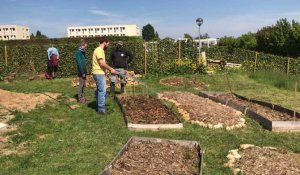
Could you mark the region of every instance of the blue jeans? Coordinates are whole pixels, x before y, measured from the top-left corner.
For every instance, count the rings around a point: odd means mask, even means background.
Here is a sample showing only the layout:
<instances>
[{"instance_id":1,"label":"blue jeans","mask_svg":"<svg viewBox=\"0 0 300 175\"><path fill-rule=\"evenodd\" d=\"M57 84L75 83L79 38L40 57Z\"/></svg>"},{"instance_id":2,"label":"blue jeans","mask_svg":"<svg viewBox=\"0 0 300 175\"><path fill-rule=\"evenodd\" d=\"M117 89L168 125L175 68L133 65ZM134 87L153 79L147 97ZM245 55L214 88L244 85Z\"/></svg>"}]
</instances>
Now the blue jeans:
<instances>
[{"instance_id":1,"label":"blue jeans","mask_svg":"<svg viewBox=\"0 0 300 175\"><path fill-rule=\"evenodd\" d=\"M104 74L93 74L93 77L96 82L96 85L97 89L95 90L96 104L96 111L99 112L105 112L105 105L106 89L106 78Z\"/></svg>"}]
</instances>

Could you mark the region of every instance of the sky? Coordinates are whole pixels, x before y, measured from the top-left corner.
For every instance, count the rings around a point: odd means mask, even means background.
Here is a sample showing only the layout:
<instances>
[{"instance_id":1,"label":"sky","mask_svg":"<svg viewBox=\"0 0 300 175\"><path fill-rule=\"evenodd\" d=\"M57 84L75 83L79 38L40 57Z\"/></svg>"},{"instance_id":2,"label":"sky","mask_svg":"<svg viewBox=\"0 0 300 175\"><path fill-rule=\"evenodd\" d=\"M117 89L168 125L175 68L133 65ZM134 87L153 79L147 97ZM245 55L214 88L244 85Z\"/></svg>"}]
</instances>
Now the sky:
<instances>
[{"instance_id":1,"label":"sky","mask_svg":"<svg viewBox=\"0 0 300 175\"><path fill-rule=\"evenodd\" d=\"M300 0L0 0L1 4L0 9L0 24L11 24L24 25L29 27L32 34L39 30L44 34L52 38L67 37L67 27L71 26L94 25L131 24L136 24L141 28L149 23L155 28L161 38L170 37L177 39L183 37L184 33L188 33L194 37L198 36L198 27L195 22L197 18L201 17L204 21L201 27L201 33L208 33L210 37L219 38L225 36L232 36L237 37L248 32L256 32L262 27L276 24L276 21L281 18L286 18L290 21L293 19L300 22Z\"/></svg>"}]
</instances>

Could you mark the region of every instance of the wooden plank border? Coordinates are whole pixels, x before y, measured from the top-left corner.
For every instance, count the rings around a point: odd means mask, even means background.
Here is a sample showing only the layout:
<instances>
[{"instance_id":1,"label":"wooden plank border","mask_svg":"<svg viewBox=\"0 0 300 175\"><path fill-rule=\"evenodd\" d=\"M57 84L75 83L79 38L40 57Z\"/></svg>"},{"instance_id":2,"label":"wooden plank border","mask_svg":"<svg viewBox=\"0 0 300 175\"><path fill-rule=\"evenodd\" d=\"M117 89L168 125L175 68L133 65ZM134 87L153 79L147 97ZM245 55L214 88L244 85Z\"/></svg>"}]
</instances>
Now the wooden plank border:
<instances>
[{"instance_id":1,"label":"wooden plank border","mask_svg":"<svg viewBox=\"0 0 300 175\"><path fill-rule=\"evenodd\" d=\"M213 95L225 93L226 92L212 92L203 91L199 92L199 96L207 98L208 98L216 102L224 104L237 110L257 121L266 129L276 132L300 132L300 121L272 121L254 111L254 110L250 109L245 106L242 106L233 102L234 101L223 99L221 101L221 99L214 96ZM288 114L291 118L293 118L295 112L296 119L300 119L300 113L294 111L290 109L282 107L282 106L266 102L253 99L249 99L240 95L234 93L235 96L243 100L249 101L269 108L273 110L274 110ZM226 101L226 104L223 102Z\"/></svg>"},{"instance_id":2,"label":"wooden plank border","mask_svg":"<svg viewBox=\"0 0 300 175\"><path fill-rule=\"evenodd\" d=\"M130 119L126 114L126 112L120 101L119 96L115 96L115 99L117 103L120 108L124 118L126 124L128 129L134 131L142 131L146 130L157 131L163 129L183 129L183 123L179 122L180 123L172 124L137 124L133 123ZM174 114L177 118L180 121L180 119ZM127 96L129 96L128 94ZM163 105L162 103L161 105Z\"/></svg>"},{"instance_id":3,"label":"wooden plank border","mask_svg":"<svg viewBox=\"0 0 300 175\"><path fill-rule=\"evenodd\" d=\"M203 162L204 154L204 150L199 143L195 141L181 140L175 140L165 139L155 138L137 137L133 136L135 137L131 137L119 152L117 155L108 166L104 167L106 168L98 175L111 175L113 166L116 162L124 153L128 148L129 146L135 142L140 141L148 141L158 143L163 143L170 142L183 146L190 148L195 147L197 148L199 162L198 165L198 175L202 175Z\"/></svg>"}]
</instances>

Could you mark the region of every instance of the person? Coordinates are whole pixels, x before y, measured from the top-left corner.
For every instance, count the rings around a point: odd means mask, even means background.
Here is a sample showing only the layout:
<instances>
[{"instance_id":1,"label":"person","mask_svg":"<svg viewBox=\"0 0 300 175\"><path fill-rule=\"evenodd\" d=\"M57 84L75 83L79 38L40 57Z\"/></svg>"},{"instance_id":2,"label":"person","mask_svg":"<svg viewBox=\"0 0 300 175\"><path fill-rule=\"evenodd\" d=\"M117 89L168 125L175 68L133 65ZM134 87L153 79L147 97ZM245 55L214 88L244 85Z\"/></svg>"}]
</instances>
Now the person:
<instances>
[{"instance_id":1,"label":"person","mask_svg":"<svg viewBox=\"0 0 300 175\"><path fill-rule=\"evenodd\" d=\"M110 79L110 92L112 96L115 94L115 84L118 77L120 78L121 82L121 93L124 93L124 91L126 83L126 72L127 64L128 64L132 61L133 57L133 55L123 47L123 42L121 41L120 40L117 44L116 48L111 52L109 65L114 68L117 72L119 74L111 74Z\"/></svg>"},{"instance_id":2,"label":"person","mask_svg":"<svg viewBox=\"0 0 300 175\"><path fill-rule=\"evenodd\" d=\"M82 103L86 103L87 101L85 97L84 90L86 82L87 69L86 68L86 56L85 51L88 45L86 41L85 40L81 40L79 48L76 50L75 59L76 57L77 70L77 74L79 79L78 94L78 102Z\"/></svg>"},{"instance_id":3,"label":"person","mask_svg":"<svg viewBox=\"0 0 300 175\"><path fill-rule=\"evenodd\" d=\"M45 76L47 79L51 79L55 78L54 73L55 72L58 70L58 67L59 53L56 47L50 46L52 47L48 48L47 53L47 58L48 56L47 63L47 69L45 75Z\"/></svg>"},{"instance_id":4,"label":"person","mask_svg":"<svg viewBox=\"0 0 300 175\"><path fill-rule=\"evenodd\" d=\"M96 96L96 110L97 114L101 115L105 115L106 113L105 105L106 89L106 83L105 70L109 70L112 74L116 74L116 72L113 68L106 64L105 55L105 50L108 48L109 44L109 40L105 38L101 38L99 44L99 46L95 49L93 53L92 66L92 74L94 79L96 83L95 98Z\"/></svg>"}]
</instances>

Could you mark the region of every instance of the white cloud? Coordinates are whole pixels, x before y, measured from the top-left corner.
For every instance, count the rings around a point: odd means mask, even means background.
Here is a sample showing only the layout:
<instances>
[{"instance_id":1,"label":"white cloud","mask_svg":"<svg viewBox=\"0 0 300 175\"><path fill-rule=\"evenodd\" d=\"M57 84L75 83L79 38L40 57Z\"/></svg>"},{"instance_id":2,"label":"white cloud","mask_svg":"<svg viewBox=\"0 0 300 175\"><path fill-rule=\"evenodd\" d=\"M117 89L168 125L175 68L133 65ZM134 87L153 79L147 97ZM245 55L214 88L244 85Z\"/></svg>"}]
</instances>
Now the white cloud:
<instances>
[{"instance_id":1,"label":"white cloud","mask_svg":"<svg viewBox=\"0 0 300 175\"><path fill-rule=\"evenodd\" d=\"M108 12L103 10L93 9L92 9L88 11L91 12L89 13L96 15L107 17L120 17L120 15L113 13Z\"/></svg>"}]
</instances>

